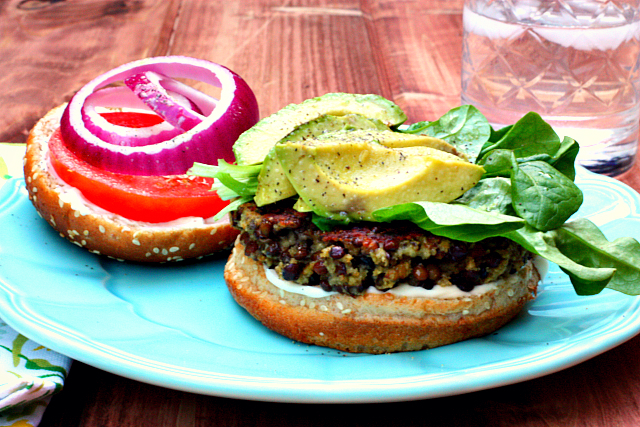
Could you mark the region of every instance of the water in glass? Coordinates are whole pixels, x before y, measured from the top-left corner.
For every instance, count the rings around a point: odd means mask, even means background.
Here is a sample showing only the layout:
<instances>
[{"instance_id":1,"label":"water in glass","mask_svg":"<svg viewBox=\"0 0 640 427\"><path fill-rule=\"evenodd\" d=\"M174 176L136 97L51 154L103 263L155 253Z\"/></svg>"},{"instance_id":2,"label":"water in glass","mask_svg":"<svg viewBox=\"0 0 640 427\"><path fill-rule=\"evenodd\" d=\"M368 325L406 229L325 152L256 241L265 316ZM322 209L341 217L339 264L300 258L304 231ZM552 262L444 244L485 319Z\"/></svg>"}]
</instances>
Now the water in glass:
<instances>
[{"instance_id":1,"label":"water in glass","mask_svg":"<svg viewBox=\"0 0 640 427\"><path fill-rule=\"evenodd\" d=\"M582 145L578 161L586 167L597 172L616 176L631 167L635 159L638 142L640 87L640 22L638 18L638 1L493 0L466 0L463 15L464 34L462 77L462 103L476 105L496 128L515 122L527 112L536 111L555 128L558 133L575 139Z\"/></svg>"}]
</instances>

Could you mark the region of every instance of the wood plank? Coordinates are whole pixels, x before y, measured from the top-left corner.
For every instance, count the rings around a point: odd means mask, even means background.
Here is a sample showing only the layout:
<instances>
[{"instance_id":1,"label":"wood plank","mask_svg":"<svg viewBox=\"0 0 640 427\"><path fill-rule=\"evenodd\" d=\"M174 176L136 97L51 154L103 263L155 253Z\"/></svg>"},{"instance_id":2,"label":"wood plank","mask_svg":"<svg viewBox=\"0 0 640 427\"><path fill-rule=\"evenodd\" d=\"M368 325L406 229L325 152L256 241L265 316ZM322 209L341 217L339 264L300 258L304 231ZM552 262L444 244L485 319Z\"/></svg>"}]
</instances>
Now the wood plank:
<instances>
[{"instance_id":1,"label":"wood plank","mask_svg":"<svg viewBox=\"0 0 640 427\"><path fill-rule=\"evenodd\" d=\"M201 57L226 65L242 76L255 91L263 116L269 115L286 105L329 92L377 93L390 96L384 89L386 80L377 67L366 18L356 1L278 1L216 2L200 0L184 2L171 49L172 53Z\"/></svg>"},{"instance_id":2,"label":"wood plank","mask_svg":"<svg viewBox=\"0 0 640 427\"><path fill-rule=\"evenodd\" d=\"M145 57L162 54L167 50L177 11L178 1L148 0L124 1L96 0L81 0L69 2L11 0L3 3L0 13L0 84L3 88L0 97L3 113L0 117L0 142L24 142L28 131L45 112L68 99L85 83L102 73L123 63Z\"/></svg>"},{"instance_id":3,"label":"wood plank","mask_svg":"<svg viewBox=\"0 0 640 427\"><path fill-rule=\"evenodd\" d=\"M450 109L460 104L460 60L462 28L461 10L463 1L439 2L435 1L426 6L419 0L412 1L396 1L368 2L366 14L371 17L369 26L372 39L376 41L376 59L386 81L392 85L390 97L406 111L410 122L436 119Z\"/></svg>"}]
</instances>

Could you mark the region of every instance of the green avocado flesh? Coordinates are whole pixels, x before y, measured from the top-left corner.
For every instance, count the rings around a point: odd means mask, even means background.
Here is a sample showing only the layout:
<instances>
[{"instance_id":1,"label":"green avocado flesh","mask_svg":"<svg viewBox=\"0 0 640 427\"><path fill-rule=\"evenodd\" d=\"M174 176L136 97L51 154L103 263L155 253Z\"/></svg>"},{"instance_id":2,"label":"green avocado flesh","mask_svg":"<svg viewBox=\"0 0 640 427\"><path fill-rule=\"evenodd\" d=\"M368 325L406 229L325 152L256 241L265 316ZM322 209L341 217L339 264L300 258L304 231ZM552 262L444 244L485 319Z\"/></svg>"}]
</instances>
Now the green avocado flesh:
<instances>
[{"instance_id":1,"label":"green avocado flesh","mask_svg":"<svg viewBox=\"0 0 640 427\"><path fill-rule=\"evenodd\" d=\"M287 178L305 204L318 215L338 219L349 218L359 220L371 220L373 211L385 207L414 201L451 202L477 183L484 172L483 168L444 151L426 146L411 146L399 148L390 148L372 140L360 139L350 140L341 135L330 133L319 138L300 141L287 141L276 145L274 150Z\"/></svg>"},{"instance_id":2,"label":"green avocado flesh","mask_svg":"<svg viewBox=\"0 0 640 427\"><path fill-rule=\"evenodd\" d=\"M456 148L445 141L441 139L425 135L405 134L392 131L388 129L386 130L374 129L376 130L355 130L346 135L345 133L345 139L352 141L358 140L367 141L373 141L390 148L401 148L417 146L423 146L432 148L456 155L461 155ZM332 138L338 138L340 134L331 135Z\"/></svg>"},{"instance_id":3,"label":"green avocado flesh","mask_svg":"<svg viewBox=\"0 0 640 427\"><path fill-rule=\"evenodd\" d=\"M347 133L354 132L358 129L364 130L389 131L389 127L376 119L368 119L358 114L350 114L342 116L323 115L317 119L299 126L277 144L289 141L300 141L320 136L327 133L341 131ZM272 148L264 160L258 179L259 184L254 199L255 203L260 206L276 202L293 196L297 193L294 188L289 182Z\"/></svg>"},{"instance_id":4,"label":"green avocado flesh","mask_svg":"<svg viewBox=\"0 0 640 427\"><path fill-rule=\"evenodd\" d=\"M406 119L405 113L394 103L378 95L369 95L338 93L330 93L319 97L309 99L299 104L292 104L261 120L253 127L242 134L235 143L233 148L236 161L238 165L251 165L263 162L273 146L301 125L315 120L324 115L343 116L349 114L357 114L366 118L379 120L386 125L392 127L403 123Z\"/></svg>"}]
</instances>

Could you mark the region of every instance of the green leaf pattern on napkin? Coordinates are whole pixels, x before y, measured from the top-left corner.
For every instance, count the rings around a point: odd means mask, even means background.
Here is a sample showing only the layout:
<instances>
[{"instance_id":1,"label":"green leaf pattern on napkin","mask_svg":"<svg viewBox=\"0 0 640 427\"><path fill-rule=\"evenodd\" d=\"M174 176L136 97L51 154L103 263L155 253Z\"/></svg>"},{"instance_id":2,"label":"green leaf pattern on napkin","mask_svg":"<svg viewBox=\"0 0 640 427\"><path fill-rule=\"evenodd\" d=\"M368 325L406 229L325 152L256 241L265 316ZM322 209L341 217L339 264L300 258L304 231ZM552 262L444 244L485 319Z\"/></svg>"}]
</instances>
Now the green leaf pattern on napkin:
<instances>
[{"instance_id":1,"label":"green leaf pattern on napkin","mask_svg":"<svg viewBox=\"0 0 640 427\"><path fill-rule=\"evenodd\" d=\"M36 427L41 420L51 396L61 390L72 360L67 357L54 352L32 341L17 332L0 319L0 426L27 427ZM21 176L22 158L24 151L24 144L0 144L0 187L13 176Z\"/></svg>"}]
</instances>

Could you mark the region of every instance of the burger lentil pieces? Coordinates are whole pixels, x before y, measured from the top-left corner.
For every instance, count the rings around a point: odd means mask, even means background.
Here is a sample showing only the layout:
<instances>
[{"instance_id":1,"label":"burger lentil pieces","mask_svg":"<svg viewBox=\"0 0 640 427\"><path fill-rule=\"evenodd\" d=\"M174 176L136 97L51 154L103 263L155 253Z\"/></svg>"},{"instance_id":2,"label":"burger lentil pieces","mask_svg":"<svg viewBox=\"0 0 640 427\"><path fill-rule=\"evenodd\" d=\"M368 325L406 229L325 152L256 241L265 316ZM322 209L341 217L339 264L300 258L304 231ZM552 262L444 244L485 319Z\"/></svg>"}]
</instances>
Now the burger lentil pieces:
<instances>
[{"instance_id":1,"label":"burger lentil pieces","mask_svg":"<svg viewBox=\"0 0 640 427\"><path fill-rule=\"evenodd\" d=\"M445 286L456 286L464 291L471 291L475 286L495 280L504 274L510 274L518 270L532 255L514 242L504 238L493 238L474 243L462 242L434 235L408 222L380 223L359 223L355 226L347 226L326 232L320 230L311 222L311 214L298 212L284 202L260 207L249 201L231 214L233 225L241 230L240 238L247 256L272 268L284 279L305 285L319 286L326 291L334 291L355 296L364 293L370 286L383 291L403 283L430 289L436 285Z\"/></svg>"}]
</instances>

